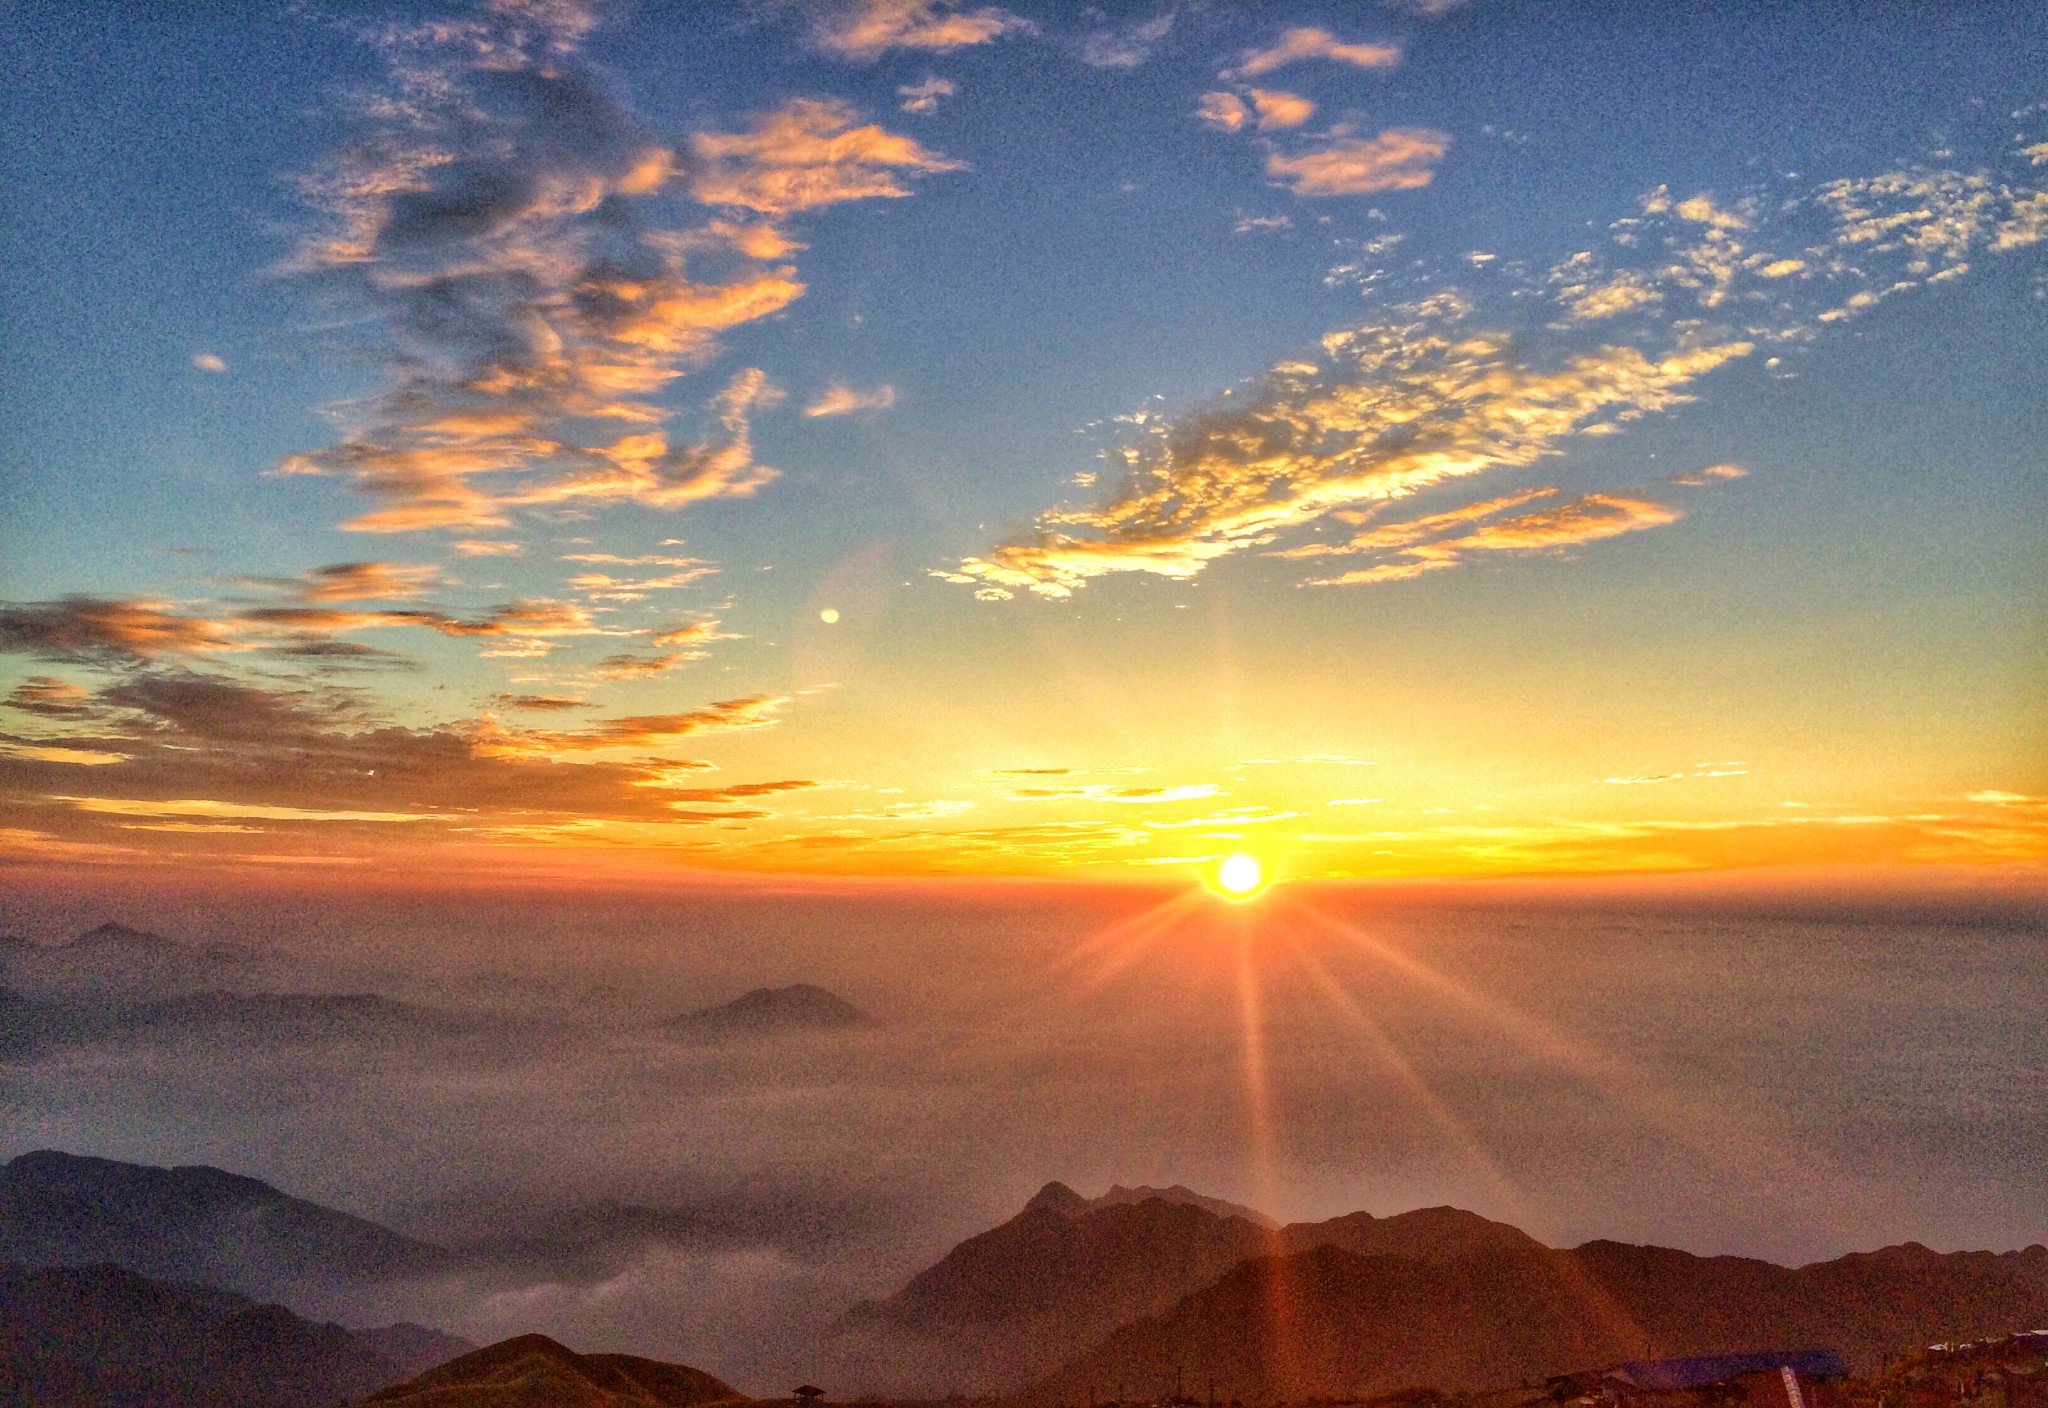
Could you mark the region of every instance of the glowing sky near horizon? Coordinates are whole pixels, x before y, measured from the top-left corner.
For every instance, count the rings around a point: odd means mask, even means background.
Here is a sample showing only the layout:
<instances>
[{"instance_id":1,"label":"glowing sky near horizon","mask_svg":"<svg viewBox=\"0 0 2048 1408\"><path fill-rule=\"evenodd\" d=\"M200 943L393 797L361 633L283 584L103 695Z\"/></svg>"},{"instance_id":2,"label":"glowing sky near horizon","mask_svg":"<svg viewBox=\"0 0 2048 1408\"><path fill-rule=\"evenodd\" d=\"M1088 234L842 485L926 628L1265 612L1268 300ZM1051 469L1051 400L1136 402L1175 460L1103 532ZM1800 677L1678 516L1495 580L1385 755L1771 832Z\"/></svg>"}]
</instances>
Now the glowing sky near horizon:
<instances>
[{"instance_id":1,"label":"glowing sky near horizon","mask_svg":"<svg viewBox=\"0 0 2048 1408\"><path fill-rule=\"evenodd\" d=\"M842 874L1205 875L1238 852L1286 878L1692 870L1786 865L1975 866L2038 876L2048 855L2043 418L2048 409L2048 34L2028 6L1610 7L1529 3L961 5L938 0L765 0L746 6L488 0L472 5L317 4L164 18L112 3L8 8L0 467L0 846L19 863L541 868L568 875L683 868Z\"/></svg>"}]
</instances>

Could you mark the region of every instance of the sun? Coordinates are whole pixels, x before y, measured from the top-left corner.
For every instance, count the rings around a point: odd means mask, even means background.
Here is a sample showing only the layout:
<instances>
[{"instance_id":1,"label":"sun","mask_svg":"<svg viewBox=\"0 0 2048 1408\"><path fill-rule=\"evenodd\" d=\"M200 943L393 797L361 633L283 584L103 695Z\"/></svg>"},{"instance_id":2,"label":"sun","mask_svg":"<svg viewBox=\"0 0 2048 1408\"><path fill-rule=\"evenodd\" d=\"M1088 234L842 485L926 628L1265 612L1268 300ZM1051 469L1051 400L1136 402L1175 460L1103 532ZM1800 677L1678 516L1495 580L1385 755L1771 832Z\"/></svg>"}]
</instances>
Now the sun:
<instances>
[{"instance_id":1,"label":"sun","mask_svg":"<svg viewBox=\"0 0 2048 1408\"><path fill-rule=\"evenodd\" d=\"M1253 856L1243 853L1233 853L1222 861L1215 874L1215 886L1227 897L1239 900L1248 899L1257 893L1265 883L1265 874L1260 862Z\"/></svg>"}]
</instances>

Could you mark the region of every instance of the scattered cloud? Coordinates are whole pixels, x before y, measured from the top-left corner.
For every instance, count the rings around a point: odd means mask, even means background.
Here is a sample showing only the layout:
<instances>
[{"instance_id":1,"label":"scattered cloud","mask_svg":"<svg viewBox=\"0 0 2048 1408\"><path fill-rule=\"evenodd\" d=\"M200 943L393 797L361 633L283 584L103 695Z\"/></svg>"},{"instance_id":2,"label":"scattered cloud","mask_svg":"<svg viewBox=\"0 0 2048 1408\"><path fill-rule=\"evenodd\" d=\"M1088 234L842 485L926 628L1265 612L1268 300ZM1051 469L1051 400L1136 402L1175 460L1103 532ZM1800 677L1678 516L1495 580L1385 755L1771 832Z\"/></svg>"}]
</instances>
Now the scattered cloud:
<instances>
[{"instance_id":1,"label":"scattered cloud","mask_svg":"<svg viewBox=\"0 0 2048 1408\"><path fill-rule=\"evenodd\" d=\"M131 817L230 818L262 823L255 831L401 826L432 829L448 839L472 838L493 826L574 826L578 836L612 823L673 826L709 820L679 811L676 804L710 799L689 781L710 764L673 754L678 741L767 726L784 700L766 696L733 699L681 713L606 720L576 731L514 730L491 718L406 728L378 715L353 691L259 685L181 669L146 668L97 689L84 704L85 718L60 739L23 740L0 733L0 786L25 826L73 840L110 836L100 829ZM764 796L806 784L765 783L720 790L730 797ZM578 701L512 696L520 708L568 709ZM624 763L609 756L623 750L641 755Z\"/></svg>"},{"instance_id":2,"label":"scattered cloud","mask_svg":"<svg viewBox=\"0 0 2048 1408\"><path fill-rule=\"evenodd\" d=\"M1266 216L1254 216L1240 214L1233 226L1233 233L1241 234L1256 233L1266 233L1291 228L1293 223L1291 217L1285 214Z\"/></svg>"},{"instance_id":3,"label":"scattered cloud","mask_svg":"<svg viewBox=\"0 0 2048 1408\"><path fill-rule=\"evenodd\" d=\"M1241 131L1250 119L1250 111L1244 101L1235 94L1225 91L1212 91L1202 95L1195 113L1200 120L1217 129L1230 132Z\"/></svg>"},{"instance_id":4,"label":"scattered cloud","mask_svg":"<svg viewBox=\"0 0 2048 1408\"><path fill-rule=\"evenodd\" d=\"M706 204L742 207L774 218L855 199L908 197L907 177L962 169L963 164L935 154L908 136L891 133L876 125L859 125L859 113L849 104L837 100L799 98L756 118L750 131L734 134L699 133L691 139L691 151L701 164L690 178L692 193Z\"/></svg>"},{"instance_id":5,"label":"scattered cloud","mask_svg":"<svg viewBox=\"0 0 2048 1408\"><path fill-rule=\"evenodd\" d=\"M596 707L589 701L574 696L502 693L494 697L501 707L541 712L560 712Z\"/></svg>"},{"instance_id":6,"label":"scattered cloud","mask_svg":"<svg viewBox=\"0 0 2048 1408\"><path fill-rule=\"evenodd\" d=\"M228 366L225 360L217 354L205 352L192 353L192 365L198 370L219 374L227 372Z\"/></svg>"},{"instance_id":7,"label":"scattered cloud","mask_svg":"<svg viewBox=\"0 0 2048 1408\"><path fill-rule=\"evenodd\" d=\"M1255 88L1249 89L1249 95L1258 116L1258 129L1262 131L1296 127L1306 122L1315 112L1315 104L1307 98L1291 92Z\"/></svg>"},{"instance_id":8,"label":"scattered cloud","mask_svg":"<svg viewBox=\"0 0 2048 1408\"><path fill-rule=\"evenodd\" d=\"M517 542L497 540L465 539L455 541L451 545L459 554L468 557L518 556L523 552L523 546Z\"/></svg>"},{"instance_id":9,"label":"scattered cloud","mask_svg":"<svg viewBox=\"0 0 2048 1408\"><path fill-rule=\"evenodd\" d=\"M1748 471L1741 466L1730 463L1721 463L1704 467L1698 470L1679 473L1669 477L1667 483L1687 487L1702 487L1718 482L1747 477Z\"/></svg>"},{"instance_id":10,"label":"scattered cloud","mask_svg":"<svg viewBox=\"0 0 2048 1408\"><path fill-rule=\"evenodd\" d=\"M1297 549L1281 555L1393 552L1393 560L1368 568L1310 581L1309 585L1356 585L1409 579L1459 565L1477 553L1527 552L1571 546L1674 523L1682 516L1680 510L1645 499L1615 494L1593 493L1531 513L1487 522L1506 509L1558 492L1554 489L1539 489L1411 521L1371 529L1342 546Z\"/></svg>"},{"instance_id":11,"label":"scattered cloud","mask_svg":"<svg viewBox=\"0 0 2048 1408\"><path fill-rule=\"evenodd\" d=\"M217 622L177 611L171 604L153 599L119 599L75 593L56 601L0 604L0 653L22 654L47 660L83 664L117 664L174 655L235 650L243 647L230 630Z\"/></svg>"},{"instance_id":12,"label":"scattered cloud","mask_svg":"<svg viewBox=\"0 0 2048 1408\"><path fill-rule=\"evenodd\" d=\"M896 91L903 100L899 107L905 112L927 115L937 112L940 98L954 96L958 90L951 80L928 76L918 84L899 86Z\"/></svg>"},{"instance_id":13,"label":"scattered cloud","mask_svg":"<svg viewBox=\"0 0 2048 1408\"><path fill-rule=\"evenodd\" d=\"M1381 0L1387 7L1425 18L1436 18L1461 8L1470 3L1470 0Z\"/></svg>"},{"instance_id":14,"label":"scattered cloud","mask_svg":"<svg viewBox=\"0 0 2048 1408\"><path fill-rule=\"evenodd\" d=\"M1324 59L1366 68L1389 68L1399 62L1402 53L1398 45L1342 42L1325 29L1304 26L1286 29L1274 43L1266 48L1245 51L1235 70L1226 75L1241 78L1253 78L1303 60Z\"/></svg>"},{"instance_id":15,"label":"scattered cloud","mask_svg":"<svg viewBox=\"0 0 2048 1408\"><path fill-rule=\"evenodd\" d=\"M1276 150L1267 154L1266 171L1279 184L1302 196L1341 196L1421 188L1432 181L1435 164L1450 147L1450 134L1427 128L1395 128L1371 138L1339 135L1322 147L1289 154Z\"/></svg>"},{"instance_id":16,"label":"scattered cloud","mask_svg":"<svg viewBox=\"0 0 2048 1408\"><path fill-rule=\"evenodd\" d=\"M895 403L895 391L892 386L884 384L867 391L857 391L837 382L833 382L803 409L807 417L816 418L887 409Z\"/></svg>"},{"instance_id":17,"label":"scattered cloud","mask_svg":"<svg viewBox=\"0 0 2048 1408\"><path fill-rule=\"evenodd\" d=\"M7 708L52 718L69 719L80 718L90 712L91 691L74 683L52 676L32 676L14 689L3 702Z\"/></svg>"},{"instance_id":18,"label":"scattered cloud","mask_svg":"<svg viewBox=\"0 0 2048 1408\"><path fill-rule=\"evenodd\" d=\"M1149 20L1115 28L1098 29L1082 38L1079 51L1082 62L1097 68L1129 70L1141 65L1173 28L1177 15L1169 8Z\"/></svg>"},{"instance_id":19,"label":"scattered cloud","mask_svg":"<svg viewBox=\"0 0 2048 1408\"><path fill-rule=\"evenodd\" d=\"M412 599L424 594L442 581L440 569L432 565L372 561L334 564L316 568L296 578L242 578L242 583L280 589L299 602L316 603Z\"/></svg>"},{"instance_id":20,"label":"scattered cloud","mask_svg":"<svg viewBox=\"0 0 2048 1408\"><path fill-rule=\"evenodd\" d=\"M952 0L799 0L810 15L810 39L815 47L838 58L862 62L871 61L896 48L940 52L987 43L1004 35L1031 32L1031 22L994 6L965 9Z\"/></svg>"},{"instance_id":21,"label":"scattered cloud","mask_svg":"<svg viewBox=\"0 0 2048 1408\"><path fill-rule=\"evenodd\" d=\"M1467 327L1470 305L1449 294L1404 307L1396 317L1328 335L1320 362L1285 361L1242 390L1152 427L1136 443L1122 448L1123 482L1106 504L1044 514L1031 533L939 574L997 600L1020 589L1059 599L1105 573L1140 571L1175 578L1193 577L1214 559L1271 542L1278 534L1340 510L1381 505L1423 488L1497 468L1526 466L1558 451L1569 437L1610 433L1631 420L1684 403L1694 380L1753 349L1746 340L1683 346L1653 357L1626 346L1603 346L1545 365L1528 363L1510 334ZM1533 539L1571 524L1586 532L1671 511L1632 500L1589 501L1546 526L1542 519L1512 529Z\"/></svg>"}]
</instances>

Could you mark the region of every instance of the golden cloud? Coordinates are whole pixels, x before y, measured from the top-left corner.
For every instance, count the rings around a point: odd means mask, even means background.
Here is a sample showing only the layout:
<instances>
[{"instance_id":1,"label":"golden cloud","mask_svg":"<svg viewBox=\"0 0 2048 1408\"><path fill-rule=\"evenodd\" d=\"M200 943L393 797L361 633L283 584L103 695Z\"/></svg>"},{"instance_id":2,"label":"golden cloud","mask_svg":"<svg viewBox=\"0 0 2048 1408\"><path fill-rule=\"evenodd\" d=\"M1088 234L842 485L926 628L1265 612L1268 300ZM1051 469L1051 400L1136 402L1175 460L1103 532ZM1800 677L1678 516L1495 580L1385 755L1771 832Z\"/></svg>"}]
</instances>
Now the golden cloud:
<instances>
[{"instance_id":1,"label":"golden cloud","mask_svg":"<svg viewBox=\"0 0 2048 1408\"><path fill-rule=\"evenodd\" d=\"M1031 31L1030 22L993 6L964 10L950 0L811 0L811 41L817 48L840 58L868 62L893 49L944 51L987 43L1003 35Z\"/></svg>"},{"instance_id":2,"label":"golden cloud","mask_svg":"<svg viewBox=\"0 0 2048 1408\"><path fill-rule=\"evenodd\" d=\"M805 98L757 117L750 131L736 134L699 133L691 139L691 150L701 164L691 177L692 195L707 204L740 207L775 217L850 200L909 196L906 177L960 169L963 164L932 153L914 139L871 125L859 125L859 115L851 105L837 100Z\"/></svg>"},{"instance_id":3,"label":"golden cloud","mask_svg":"<svg viewBox=\"0 0 2048 1408\"><path fill-rule=\"evenodd\" d=\"M1275 43L1265 48L1246 51L1232 75L1241 78L1255 77L1293 63L1311 59L1324 59L1366 68L1389 68L1400 61L1401 51L1397 45L1340 42L1326 29L1304 26L1285 29Z\"/></svg>"},{"instance_id":4,"label":"golden cloud","mask_svg":"<svg viewBox=\"0 0 2048 1408\"><path fill-rule=\"evenodd\" d=\"M1685 388L1705 373L1753 350L1747 341L1686 347L1655 358L1627 346L1603 346L1547 367L1524 363L1511 336L1462 326L1469 310L1455 298L1439 297L1403 310L1410 320L1373 323L1327 336L1324 363L1284 362L1243 390L1151 428L1144 438L1121 451L1123 482L1106 504L1043 514L1032 533L936 574L999 599L1020 589L1055 598L1069 596L1091 577L1135 570L1179 579L1193 576L1218 557L1269 543L1279 534L1337 511L1384 504L1429 486L1503 467L1526 466L1559 451L1566 437L1599 433L1690 400ZM1589 520L1611 521L1620 508L1587 505Z\"/></svg>"},{"instance_id":5,"label":"golden cloud","mask_svg":"<svg viewBox=\"0 0 2048 1408\"><path fill-rule=\"evenodd\" d=\"M837 382L833 382L803 410L806 417L815 418L886 409L895 404L895 392L892 386L884 384L867 391L857 391Z\"/></svg>"},{"instance_id":6,"label":"golden cloud","mask_svg":"<svg viewBox=\"0 0 2048 1408\"><path fill-rule=\"evenodd\" d=\"M1248 93L1258 116L1258 129L1262 131L1289 128L1301 125L1313 115L1316 105L1308 99L1296 93L1251 88Z\"/></svg>"},{"instance_id":7,"label":"golden cloud","mask_svg":"<svg viewBox=\"0 0 2048 1408\"><path fill-rule=\"evenodd\" d=\"M1196 110L1196 116L1202 121L1223 131L1234 132L1241 130L1249 120L1250 114L1245 102L1235 94L1225 91L1214 91L1203 94Z\"/></svg>"},{"instance_id":8,"label":"golden cloud","mask_svg":"<svg viewBox=\"0 0 2048 1408\"><path fill-rule=\"evenodd\" d=\"M1341 196L1420 188L1432 181L1434 164L1448 149L1451 139L1447 133L1425 128L1387 129L1371 139L1340 135L1324 147L1290 155L1275 150L1267 155L1266 172L1280 184L1301 196Z\"/></svg>"},{"instance_id":9,"label":"golden cloud","mask_svg":"<svg viewBox=\"0 0 2048 1408\"><path fill-rule=\"evenodd\" d=\"M1616 494L1589 494L1556 506L1496 522L1482 521L1492 514L1555 490L1541 490L1374 530L1331 552L1369 552L1398 546L1398 559L1378 566L1311 581L1310 585L1352 585L1411 579L1425 573L1455 567L1476 553L1526 552L1577 545L1676 522L1683 513L1667 505ZM1417 542L1454 524L1473 524L1464 531Z\"/></svg>"}]
</instances>

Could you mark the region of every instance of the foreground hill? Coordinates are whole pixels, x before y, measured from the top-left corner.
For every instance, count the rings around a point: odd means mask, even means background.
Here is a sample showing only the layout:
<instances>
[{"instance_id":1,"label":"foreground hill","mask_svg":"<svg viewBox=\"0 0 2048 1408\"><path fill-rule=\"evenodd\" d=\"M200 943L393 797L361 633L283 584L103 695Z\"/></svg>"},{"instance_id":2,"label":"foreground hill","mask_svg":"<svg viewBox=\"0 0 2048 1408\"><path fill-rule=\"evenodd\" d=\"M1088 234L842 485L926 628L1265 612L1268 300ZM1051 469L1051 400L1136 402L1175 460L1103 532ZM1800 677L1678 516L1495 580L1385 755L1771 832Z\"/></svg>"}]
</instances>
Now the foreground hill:
<instances>
[{"instance_id":1,"label":"foreground hill","mask_svg":"<svg viewBox=\"0 0 2048 1408\"><path fill-rule=\"evenodd\" d=\"M898 1393L1013 1391L1050 1372L1081 1346L1092 1344L1128 1322L1161 1313L1247 1259L1329 1244L1360 1252L1393 1252L1426 1261L1490 1251L1541 1252L1541 1246L1514 1228L1451 1208L1426 1209L1383 1219L1360 1213L1324 1222L1275 1227L1264 1215L1176 1188L1139 1200L1136 1190L1117 1188L1097 1200L1085 1199L1062 1183L1051 1183L1034 1196L1016 1217L963 1243L892 1297L857 1307L843 1320L830 1350L840 1372L864 1385Z\"/></svg>"},{"instance_id":2,"label":"foreground hill","mask_svg":"<svg viewBox=\"0 0 2048 1408\"><path fill-rule=\"evenodd\" d=\"M0 1264L0 1403L105 1408L333 1408L469 1347L465 1341L407 1324L361 1333L305 1320L284 1309L211 1288L166 1285L108 1265L33 1269Z\"/></svg>"},{"instance_id":3,"label":"foreground hill","mask_svg":"<svg viewBox=\"0 0 2048 1408\"><path fill-rule=\"evenodd\" d=\"M706 1404L748 1402L730 1386L708 1374L689 1367L622 1354L579 1355L544 1335L528 1334L473 1351L411 1379L376 1392L365 1403L380 1408L695 1408Z\"/></svg>"},{"instance_id":4,"label":"foreground hill","mask_svg":"<svg viewBox=\"0 0 2048 1408\"><path fill-rule=\"evenodd\" d=\"M1147 1398L1183 1383L1241 1399L1363 1396L1415 1385L1469 1390L1629 1359L1817 1345L1837 1349L1857 1368L1868 1371L1890 1353L1935 1340L1966 1340L2048 1320L2048 1249L1943 1255L1913 1244L1794 1270L1740 1257L1703 1258L1667 1249L1597 1242L1572 1250L1489 1251L1447 1260L1359 1254L1334 1246L1245 1262L1164 1313L1125 1326L1042 1381L1026 1396L1033 1401L1075 1403L1124 1391Z\"/></svg>"},{"instance_id":5,"label":"foreground hill","mask_svg":"<svg viewBox=\"0 0 2048 1408\"><path fill-rule=\"evenodd\" d=\"M358 1283L431 1274L446 1269L452 1259L441 1248L411 1239L376 1223L286 1195L265 1182L204 1166L161 1168L40 1150L0 1165L0 1259L28 1266L76 1266L110 1262L144 1277L217 1286L266 1299L292 1300L295 1290L309 1285Z\"/></svg>"}]
</instances>

